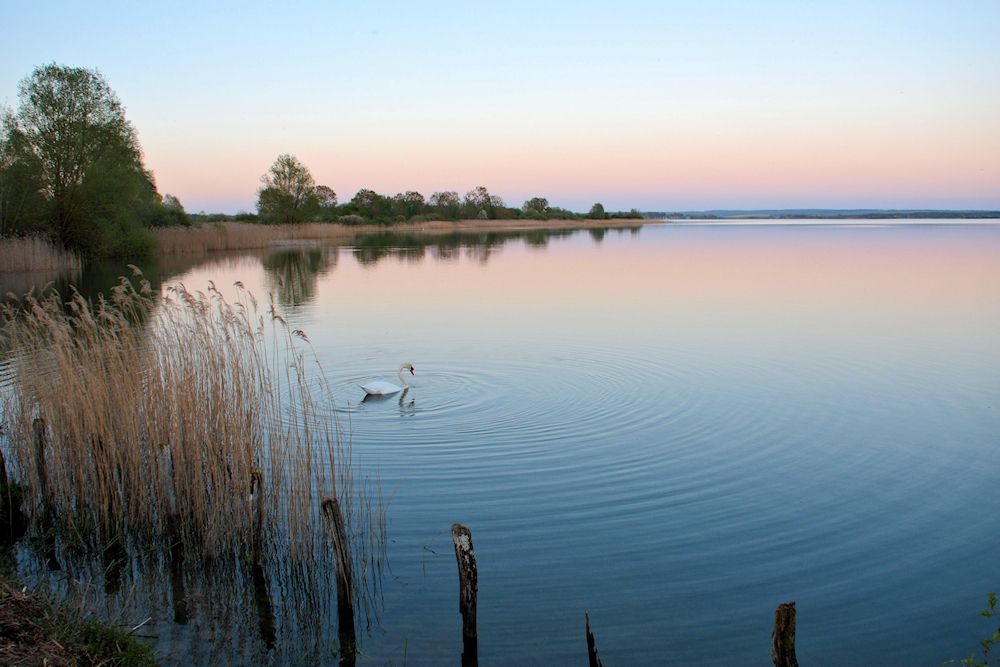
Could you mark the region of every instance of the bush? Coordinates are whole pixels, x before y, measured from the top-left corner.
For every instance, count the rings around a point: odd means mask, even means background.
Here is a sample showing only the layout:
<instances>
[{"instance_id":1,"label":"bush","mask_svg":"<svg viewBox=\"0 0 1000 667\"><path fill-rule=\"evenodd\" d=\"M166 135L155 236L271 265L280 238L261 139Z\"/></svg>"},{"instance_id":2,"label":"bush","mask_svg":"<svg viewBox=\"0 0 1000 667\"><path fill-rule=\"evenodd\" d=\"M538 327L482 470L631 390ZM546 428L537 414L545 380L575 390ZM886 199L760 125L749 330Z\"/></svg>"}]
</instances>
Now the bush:
<instances>
[{"instance_id":1,"label":"bush","mask_svg":"<svg viewBox=\"0 0 1000 667\"><path fill-rule=\"evenodd\" d=\"M341 216L336 220L341 224L348 225L362 225L367 223L366 219L359 215L353 214Z\"/></svg>"}]
</instances>

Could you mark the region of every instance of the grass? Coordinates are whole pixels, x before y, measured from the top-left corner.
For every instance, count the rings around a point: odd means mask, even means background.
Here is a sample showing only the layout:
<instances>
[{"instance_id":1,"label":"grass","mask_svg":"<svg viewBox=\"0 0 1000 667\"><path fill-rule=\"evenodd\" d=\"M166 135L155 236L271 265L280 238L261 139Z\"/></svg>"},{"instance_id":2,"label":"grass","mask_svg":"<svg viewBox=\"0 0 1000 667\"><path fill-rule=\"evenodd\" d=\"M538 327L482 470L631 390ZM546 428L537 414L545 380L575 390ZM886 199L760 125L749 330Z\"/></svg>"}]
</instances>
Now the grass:
<instances>
[{"instance_id":1,"label":"grass","mask_svg":"<svg viewBox=\"0 0 1000 667\"><path fill-rule=\"evenodd\" d=\"M96 666L119 667L154 667L158 664L154 659L150 647L138 641L126 631L112 627L107 627L92 619L84 620L66 609L53 605L33 592L18 586L9 580L0 578L0 663L7 665L22 665L30 667Z\"/></svg>"},{"instance_id":2,"label":"grass","mask_svg":"<svg viewBox=\"0 0 1000 667\"><path fill-rule=\"evenodd\" d=\"M21 273L45 271L81 269L82 265L80 258L71 252L59 249L46 239L36 236L0 238L0 273Z\"/></svg>"}]
</instances>

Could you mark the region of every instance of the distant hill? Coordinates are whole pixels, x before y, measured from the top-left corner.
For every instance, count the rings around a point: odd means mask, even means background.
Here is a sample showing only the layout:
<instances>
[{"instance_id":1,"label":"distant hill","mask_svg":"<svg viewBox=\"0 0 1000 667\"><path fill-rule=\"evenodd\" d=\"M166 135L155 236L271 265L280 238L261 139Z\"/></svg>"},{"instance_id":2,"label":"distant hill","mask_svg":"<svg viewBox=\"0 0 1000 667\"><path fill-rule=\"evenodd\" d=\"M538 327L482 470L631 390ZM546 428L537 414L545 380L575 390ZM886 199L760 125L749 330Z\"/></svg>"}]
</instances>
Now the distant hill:
<instances>
[{"instance_id":1,"label":"distant hill","mask_svg":"<svg viewBox=\"0 0 1000 667\"><path fill-rule=\"evenodd\" d=\"M649 219L871 219L982 219L1000 218L1000 211L964 210L888 209L780 209L766 210L718 210L667 212L642 212L643 216Z\"/></svg>"}]
</instances>

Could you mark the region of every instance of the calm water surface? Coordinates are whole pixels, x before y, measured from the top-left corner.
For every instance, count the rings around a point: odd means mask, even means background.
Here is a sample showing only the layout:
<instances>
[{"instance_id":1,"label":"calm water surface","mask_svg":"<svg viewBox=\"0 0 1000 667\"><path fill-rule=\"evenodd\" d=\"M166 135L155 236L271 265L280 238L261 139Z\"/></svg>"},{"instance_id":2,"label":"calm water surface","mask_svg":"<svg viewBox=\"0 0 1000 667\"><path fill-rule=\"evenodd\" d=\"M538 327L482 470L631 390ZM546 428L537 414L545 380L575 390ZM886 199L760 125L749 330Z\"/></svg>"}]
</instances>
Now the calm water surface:
<instances>
[{"instance_id":1,"label":"calm water surface","mask_svg":"<svg viewBox=\"0 0 1000 667\"><path fill-rule=\"evenodd\" d=\"M305 329L335 389L338 417L352 432L354 451L366 473L378 474L388 505L389 562L381 627L364 639L362 664L458 665L461 646L456 567L448 527L455 521L471 527L479 566L480 665L585 664L584 613L588 611L604 665L769 665L773 611L779 602L797 601L799 660L807 665L928 665L967 656L992 627L978 616L988 591L1000 589L1000 465L1000 225L846 225L673 225L509 239L488 247L474 239L451 238L440 244L364 242L356 248L286 249L211 262L173 277L193 289L242 281L258 296L274 290L294 326ZM377 378L396 382L395 369L406 360L417 368L406 394L367 402L357 384ZM279 627L279 644L295 644L294 629Z\"/></svg>"}]
</instances>

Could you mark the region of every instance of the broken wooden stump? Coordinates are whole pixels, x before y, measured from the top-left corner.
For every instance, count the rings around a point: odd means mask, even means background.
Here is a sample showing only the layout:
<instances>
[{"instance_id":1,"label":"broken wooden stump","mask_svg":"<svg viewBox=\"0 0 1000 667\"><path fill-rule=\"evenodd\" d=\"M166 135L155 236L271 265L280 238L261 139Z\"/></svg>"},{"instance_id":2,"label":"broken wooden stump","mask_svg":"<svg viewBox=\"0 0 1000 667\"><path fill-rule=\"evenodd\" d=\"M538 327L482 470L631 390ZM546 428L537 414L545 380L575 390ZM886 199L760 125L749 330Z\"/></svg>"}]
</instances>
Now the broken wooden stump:
<instances>
[{"instance_id":1,"label":"broken wooden stump","mask_svg":"<svg viewBox=\"0 0 1000 667\"><path fill-rule=\"evenodd\" d=\"M262 473L254 470L251 474L251 500L252 524L252 559L255 566L262 567L263 561L264 523L265 515L264 496L262 487L263 477Z\"/></svg>"},{"instance_id":2,"label":"broken wooden stump","mask_svg":"<svg viewBox=\"0 0 1000 667\"><path fill-rule=\"evenodd\" d=\"M159 460L161 491L166 503L166 516L163 525L172 543L180 540L179 533L180 523L176 498L172 452L169 444L159 443L160 455Z\"/></svg>"},{"instance_id":3,"label":"broken wooden stump","mask_svg":"<svg viewBox=\"0 0 1000 667\"><path fill-rule=\"evenodd\" d=\"M42 501L44 507L47 511L49 503L48 479L45 461L46 435L45 420L39 417L33 421L33 432L35 448L35 457L36 473Z\"/></svg>"},{"instance_id":4,"label":"broken wooden stump","mask_svg":"<svg viewBox=\"0 0 1000 667\"><path fill-rule=\"evenodd\" d=\"M775 613L775 624L772 636L772 659L775 667L798 667L795 650L795 624L796 620L795 601L788 603L779 604Z\"/></svg>"},{"instance_id":5,"label":"broken wooden stump","mask_svg":"<svg viewBox=\"0 0 1000 667\"><path fill-rule=\"evenodd\" d=\"M341 655L341 666L351 667L355 664L357 647L354 622L353 597L353 581L352 564L345 525L339 502L333 498L328 498L322 502L322 510L332 536L336 569L337 606L338 610L338 633Z\"/></svg>"},{"instance_id":6,"label":"broken wooden stump","mask_svg":"<svg viewBox=\"0 0 1000 667\"><path fill-rule=\"evenodd\" d=\"M261 564L253 564L252 571L255 600L257 610L260 635L268 651L275 647L276 637L276 626L272 600L269 592L267 579Z\"/></svg>"},{"instance_id":7,"label":"broken wooden stump","mask_svg":"<svg viewBox=\"0 0 1000 667\"><path fill-rule=\"evenodd\" d=\"M459 607L463 620L463 646L462 663L463 667L472 667L478 665L477 612L478 577L475 557L470 529L455 522L451 527L458 567L460 590Z\"/></svg>"},{"instance_id":8,"label":"broken wooden stump","mask_svg":"<svg viewBox=\"0 0 1000 667\"><path fill-rule=\"evenodd\" d=\"M187 625L189 619L187 606L183 564L184 558L184 545L178 540L172 542L170 546L170 560L169 564L172 599L172 604L174 615L174 622L180 625Z\"/></svg>"},{"instance_id":9,"label":"broken wooden stump","mask_svg":"<svg viewBox=\"0 0 1000 667\"><path fill-rule=\"evenodd\" d=\"M595 646L595 639L589 624L589 614L585 612L586 628L586 636L588 652L589 664L590 667L602 667L602 664L597 654L597 650Z\"/></svg>"}]
</instances>

